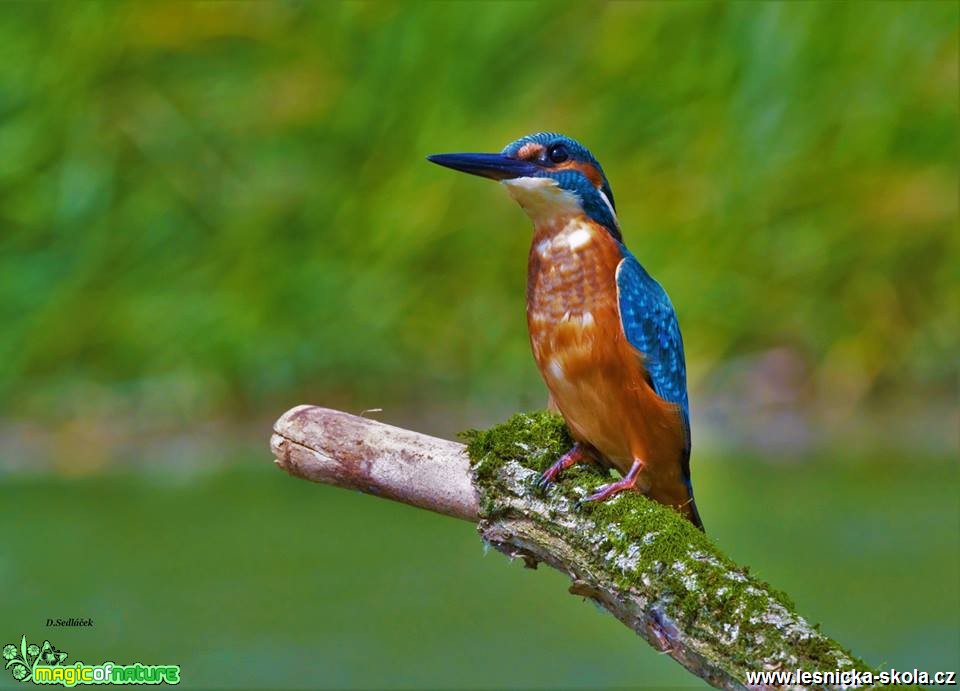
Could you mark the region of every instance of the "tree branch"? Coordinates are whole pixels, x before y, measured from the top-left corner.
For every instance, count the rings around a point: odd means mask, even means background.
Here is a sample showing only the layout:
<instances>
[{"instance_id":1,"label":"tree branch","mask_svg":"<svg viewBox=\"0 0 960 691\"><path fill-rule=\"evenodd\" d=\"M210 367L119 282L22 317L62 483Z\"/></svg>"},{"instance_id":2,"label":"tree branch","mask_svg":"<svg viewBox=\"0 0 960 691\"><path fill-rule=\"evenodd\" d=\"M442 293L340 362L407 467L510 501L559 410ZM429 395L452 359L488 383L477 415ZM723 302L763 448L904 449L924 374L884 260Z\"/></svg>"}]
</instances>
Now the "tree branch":
<instances>
[{"instance_id":1,"label":"tree branch","mask_svg":"<svg viewBox=\"0 0 960 691\"><path fill-rule=\"evenodd\" d=\"M292 475L317 482L355 489L477 523L482 538L510 557L521 557L530 568L542 561L572 577L570 592L596 601L655 648L670 655L691 672L718 688L745 689L748 672L870 670L865 664L796 614L789 599L729 560L708 539L674 511L632 493L595 507L576 511L575 502L604 480L602 474L580 470L545 493L532 486L539 470L570 443L560 419L547 414L514 416L508 423L487 432L473 433L469 455L465 446L337 411L313 406L299 406L285 413L275 425L271 446L278 465ZM840 678L831 683L811 684L819 688L841 687ZM748 688L774 688L756 682Z\"/></svg>"},{"instance_id":2,"label":"tree branch","mask_svg":"<svg viewBox=\"0 0 960 691\"><path fill-rule=\"evenodd\" d=\"M302 405L288 411L275 424L271 447L277 465L292 475L312 481L360 491L473 522L479 521L477 496L470 477L470 463L463 444L436 438L334 410L314 406Z\"/></svg>"}]
</instances>

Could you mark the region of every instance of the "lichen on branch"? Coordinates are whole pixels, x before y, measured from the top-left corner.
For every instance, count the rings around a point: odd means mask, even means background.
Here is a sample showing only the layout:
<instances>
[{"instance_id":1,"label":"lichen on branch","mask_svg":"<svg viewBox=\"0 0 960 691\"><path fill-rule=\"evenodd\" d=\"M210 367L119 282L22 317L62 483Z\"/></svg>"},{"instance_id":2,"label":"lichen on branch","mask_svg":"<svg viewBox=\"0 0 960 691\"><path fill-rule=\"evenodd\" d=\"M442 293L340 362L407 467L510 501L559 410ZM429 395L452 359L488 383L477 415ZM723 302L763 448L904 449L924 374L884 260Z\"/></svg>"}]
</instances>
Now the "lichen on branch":
<instances>
[{"instance_id":1,"label":"lichen on branch","mask_svg":"<svg viewBox=\"0 0 960 691\"><path fill-rule=\"evenodd\" d=\"M573 444L561 418L548 412L515 415L506 422L485 431L464 432L475 486L479 494L481 521L478 528L483 538L508 555L523 557L529 566L544 560L572 577L571 591L594 599L655 646L715 686L741 689L747 671L778 670L828 671L871 668L795 613L793 601L723 555L712 541L677 512L630 491L607 502L577 507L577 501L611 479L606 470L587 464L568 469L557 482L545 491L535 488L536 477Z\"/></svg>"}]
</instances>

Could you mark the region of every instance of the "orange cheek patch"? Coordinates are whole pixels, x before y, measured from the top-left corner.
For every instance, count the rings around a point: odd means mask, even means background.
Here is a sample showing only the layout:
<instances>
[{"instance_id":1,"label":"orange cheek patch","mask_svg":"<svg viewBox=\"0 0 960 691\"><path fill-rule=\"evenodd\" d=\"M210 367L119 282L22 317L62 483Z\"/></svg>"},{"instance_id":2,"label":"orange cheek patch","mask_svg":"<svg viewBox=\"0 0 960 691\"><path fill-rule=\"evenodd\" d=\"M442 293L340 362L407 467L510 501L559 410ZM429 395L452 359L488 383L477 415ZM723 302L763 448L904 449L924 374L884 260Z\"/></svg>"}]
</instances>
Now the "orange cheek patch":
<instances>
[{"instance_id":1,"label":"orange cheek patch","mask_svg":"<svg viewBox=\"0 0 960 691\"><path fill-rule=\"evenodd\" d=\"M531 142L523 145L517 152L517 158L524 160L537 160L542 154L544 149L542 145Z\"/></svg>"},{"instance_id":2,"label":"orange cheek patch","mask_svg":"<svg viewBox=\"0 0 960 691\"><path fill-rule=\"evenodd\" d=\"M589 163L574 161L568 161L554 168L559 170L570 169L576 170L585 175L596 188L600 188L603 184L603 178L598 169L593 165Z\"/></svg>"}]
</instances>

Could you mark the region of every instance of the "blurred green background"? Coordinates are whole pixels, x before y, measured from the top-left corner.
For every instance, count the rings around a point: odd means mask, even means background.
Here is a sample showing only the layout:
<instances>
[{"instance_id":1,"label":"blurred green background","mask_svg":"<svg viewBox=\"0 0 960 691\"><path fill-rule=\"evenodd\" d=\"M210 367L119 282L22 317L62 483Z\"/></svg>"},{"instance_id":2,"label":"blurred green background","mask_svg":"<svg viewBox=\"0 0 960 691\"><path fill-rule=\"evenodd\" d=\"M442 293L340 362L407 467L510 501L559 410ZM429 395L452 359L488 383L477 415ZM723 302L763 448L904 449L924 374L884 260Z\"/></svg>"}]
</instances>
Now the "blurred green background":
<instances>
[{"instance_id":1,"label":"blurred green background","mask_svg":"<svg viewBox=\"0 0 960 691\"><path fill-rule=\"evenodd\" d=\"M496 149L532 130L557 130L584 141L602 162L613 187L627 244L672 295L685 334L694 420L694 481L707 529L727 551L797 599L801 611L872 663L904 669L955 670L960 666L960 482L957 465L959 4L953 2L801 3L88 3L4 4L0 12L0 515L5 538L0 553L0 642L48 638L74 660L180 663L186 688L578 688L703 685L613 620L567 594L561 575L526 571L484 551L471 526L287 477L272 468L267 445L272 419L299 402L338 407L447 437L544 404L545 394L528 350L523 309L529 222L496 185L428 165L425 154ZM94 617L94 629L47 629L47 617Z\"/></svg>"}]
</instances>

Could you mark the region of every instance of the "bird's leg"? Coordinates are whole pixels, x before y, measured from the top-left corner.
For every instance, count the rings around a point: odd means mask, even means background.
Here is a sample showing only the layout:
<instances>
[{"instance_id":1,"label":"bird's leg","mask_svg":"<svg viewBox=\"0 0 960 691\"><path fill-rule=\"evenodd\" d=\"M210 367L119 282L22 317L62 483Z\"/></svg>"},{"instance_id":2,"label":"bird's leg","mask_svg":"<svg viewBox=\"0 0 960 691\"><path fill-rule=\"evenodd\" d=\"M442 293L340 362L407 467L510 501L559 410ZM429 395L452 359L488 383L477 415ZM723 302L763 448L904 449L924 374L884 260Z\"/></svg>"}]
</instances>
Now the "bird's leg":
<instances>
[{"instance_id":1,"label":"bird's leg","mask_svg":"<svg viewBox=\"0 0 960 691\"><path fill-rule=\"evenodd\" d=\"M554 482L559 474L563 471L577 463L592 460L585 447L577 441L572 448L562 456L544 472L536 482L536 486L542 489L547 487Z\"/></svg>"},{"instance_id":2,"label":"bird's leg","mask_svg":"<svg viewBox=\"0 0 960 691\"><path fill-rule=\"evenodd\" d=\"M629 472L621 479L612 483L605 485L599 489L593 494L583 499L580 503L593 502L603 502L621 492L632 489L636 486L639 474L643 466L642 460L635 460Z\"/></svg>"}]
</instances>

